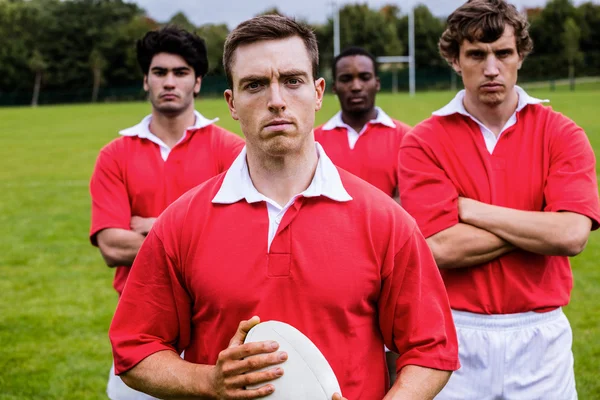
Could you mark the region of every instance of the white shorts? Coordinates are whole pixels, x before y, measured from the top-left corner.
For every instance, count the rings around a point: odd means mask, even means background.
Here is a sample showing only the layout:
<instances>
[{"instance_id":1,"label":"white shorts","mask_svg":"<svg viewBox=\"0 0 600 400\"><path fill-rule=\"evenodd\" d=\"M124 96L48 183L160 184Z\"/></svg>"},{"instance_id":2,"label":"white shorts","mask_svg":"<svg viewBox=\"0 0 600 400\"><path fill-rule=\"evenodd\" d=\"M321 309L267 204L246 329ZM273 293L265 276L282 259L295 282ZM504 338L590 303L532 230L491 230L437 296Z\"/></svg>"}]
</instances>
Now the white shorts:
<instances>
[{"instance_id":1,"label":"white shorts","mask_svg":"<svg viewBox=\"0 0 600 400\"><path fill-rule=\"evenodd\" d=\"M108 383L107 388L107 395L110 400L157 400L156 398L141 392L135 390L126 385L119 376L115 375L114 370L114 362L110 370Z\"/></svg>"},{"instance_id":2,"label":"white shorts","mask_svg":"<svg viewBox=\"0 0 600 400\"><path fill-rule=\"evenodd\" d=\"M574 376L572 346L572 332L568 321L561 308L547 313L529 312L525 313L501 315L484 315L452 310L458 336L461 368L453 373L448 383L435 400L577 400L577 395Z\"/></svg>"}]
</instances>

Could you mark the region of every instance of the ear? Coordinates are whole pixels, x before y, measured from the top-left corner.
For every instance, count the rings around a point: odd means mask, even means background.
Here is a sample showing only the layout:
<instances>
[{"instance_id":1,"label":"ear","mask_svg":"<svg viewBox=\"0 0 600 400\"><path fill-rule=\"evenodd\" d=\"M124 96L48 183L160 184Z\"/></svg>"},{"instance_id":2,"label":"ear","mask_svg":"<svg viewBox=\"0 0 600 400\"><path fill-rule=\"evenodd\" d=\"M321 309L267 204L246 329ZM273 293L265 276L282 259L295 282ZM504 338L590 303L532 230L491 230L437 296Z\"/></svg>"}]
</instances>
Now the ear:
<instances>
[{"instance_id":1,"label":"ear","mask_svg":"<svg viewBox=\"0 0 600 400\"><path fill-rule=\"evenodd\" d=\"M456 57L452 62L452 67L458 75L461 75L462 71L459 60L458 56L457 58Z\"/></svg>"},{"instance_id":2,"label":"ear","mask_svg":"<svg viewBox=\"0 0 600 400\"><path fill-rule=\"evenodd\" d=\"M319 111L321 108L326 85L324 78L320 78L315 81L315 94L316 98L315 111Z\"/></svg>"},{"instance_id":3,"label":"ear","mask_svg":"<svg viewBox=\"0 0 600 400\"><path fill-rule=\"evenodd\" d=\"M148 80L148 76L149 75L145 74L143 80L143 87L144 91L148 92L149 90Z\"/></svg>"},{"instance_id":4,"label":"ear","mask_svg":"<svg viewBox=\"0 0 600 400\"><path fill-rule=\"evenodd\" d=\"M522 66L524 59L523 55L521 54L519 54L519 57L518 70L520 70Z\"/></svg>"},{"instance_id":5,"label":"ear","mask_svg":"<svg viewBox=\"0 0 600 400\"><path fill-rule=\"evenodd\" d=\"M224 93L224 97L228 105L229 110L231 115L234 120L239 120L235 106L235 100L234 102L233 92L231 89L227 89Z\"/></svg>"},{"instance_id":6,"label":"ear","mask_svg":"<svg viewBox=\"0 0 600 400\"><path fill-rule=\"evenodd\" d=\"M199 94L201 88L202 78L200 76L196 78L196 81L194 87L194 94L197 95Z\"/></svg>"},{"instance_id":7,"label":"ear","mask_svg":"<svg viewBox=\"0 0 600 400\"><path fill-rule=\"evenodd\" d=\"M379 92L380 90L381 85L380 82L380 78L378 77L374 78L376 79L376 91Z\"/></svg>"}]
</instances>

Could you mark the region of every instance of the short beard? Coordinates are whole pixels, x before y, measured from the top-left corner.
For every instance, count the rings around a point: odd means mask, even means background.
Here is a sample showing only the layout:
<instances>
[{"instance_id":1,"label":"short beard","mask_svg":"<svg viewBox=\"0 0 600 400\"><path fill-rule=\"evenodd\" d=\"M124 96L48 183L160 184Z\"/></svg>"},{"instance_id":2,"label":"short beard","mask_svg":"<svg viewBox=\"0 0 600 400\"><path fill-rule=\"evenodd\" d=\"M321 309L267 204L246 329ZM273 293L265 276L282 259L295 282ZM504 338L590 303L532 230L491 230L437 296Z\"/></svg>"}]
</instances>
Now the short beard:
<instances>
[{"instance_id":1,"label":"short beard","mask_svg":"<svg viewBox=\"0 0 600 400\"><path fill-rule=\"evenodd\" d=\"M364 117L374 109L374 106L370 106L372 107L367 107L362 109L356 110L347 110L343 111L348 115L354 119L361 119Z\"/></svg>"},{"instance_id":2,"label":"short beard","mask_svg":"<svg viewBox=\"0 0 600 400\"><path fill-rule=\"evenodd\" d=\"M506 96L497 96L499 95L493 96L486 96L484 95L479 98L480 102L491 108L492 108L496 107L500 105L506 100Z\"/></svg>"},{"instance_id":3,"label":"short beard","mask_svg":"<svg viewBox=\"0 0 600 400\"><path fill-rule=\"evenodd\" d=\"M171 117L175 117L182 114L187 108L188 108L189 104L183 104L180 106L175 107L171 107L167 105L158 105L151 101L153 109L166 116Z\"/></svg>"}]
</instances>

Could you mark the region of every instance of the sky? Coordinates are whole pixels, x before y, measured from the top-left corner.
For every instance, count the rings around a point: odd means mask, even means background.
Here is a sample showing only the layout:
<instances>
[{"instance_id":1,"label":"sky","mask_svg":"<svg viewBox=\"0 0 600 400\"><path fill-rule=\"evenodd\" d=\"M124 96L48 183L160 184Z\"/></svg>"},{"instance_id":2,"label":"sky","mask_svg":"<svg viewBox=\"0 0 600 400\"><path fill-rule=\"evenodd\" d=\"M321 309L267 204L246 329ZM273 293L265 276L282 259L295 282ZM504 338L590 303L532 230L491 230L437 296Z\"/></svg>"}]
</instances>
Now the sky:
<instances>
[{"instance_id":1,"label":"sky","mask_svg":"<svg viewBox=\"0 0 600 400\"><path fill-rule=\"evenodd\" d=\"M330 17L333 9L333 2L328 0L209 0L128 0L136 3L142 8L146 10L149 16L160 22L164 22L181 10L197 26L209 23L226 23L231 29L239 23L267 9L276 7L284 14L314 23L323 23ZM367 3L372 8L378 8L385 4L397 4L403 13L412 4L422 3L428 6L434 15L442 17L448 15L465 1L458 0L364 0L360 1L344 0L337 0L338 5L348 3ZM526 7L544 6L547 0L510 0L520 10ZM583 0L574 0L575 4L583 3ZM600 2L600 0L593 0L594 4Z\"/></svg>"}]
</instances>

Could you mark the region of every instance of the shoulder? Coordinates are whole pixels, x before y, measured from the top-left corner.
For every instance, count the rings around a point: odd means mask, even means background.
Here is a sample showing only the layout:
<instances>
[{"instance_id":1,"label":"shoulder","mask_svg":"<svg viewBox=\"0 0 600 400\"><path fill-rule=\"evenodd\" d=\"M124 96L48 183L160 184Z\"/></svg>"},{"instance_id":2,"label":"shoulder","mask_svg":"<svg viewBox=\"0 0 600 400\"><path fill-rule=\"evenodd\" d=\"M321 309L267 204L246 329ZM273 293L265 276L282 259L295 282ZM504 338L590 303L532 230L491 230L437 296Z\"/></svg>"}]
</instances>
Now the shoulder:
<instances>
[{"instance_id":1,"label":"shoulder","mask_svg":"<svg viewBox=\"0 0 600 400\"><path fill-rule=\"evenodd\" d=\"M555 144L554 148L561 151L566 150L574 146L577 140L583 140L587 141L587 137L583 129L571 119L563 114L552 109L552 106L545 106L541 104L534 104L526 106L521 112L520 119L522 121L522 129L537 131L539 135L547 140L550 145Z\"/></svg>"},{"instance_id":2,"label":"shoulder","mask_svg":"<svg viewBox=\"0 0 600 400\"><path fill-rule=\"evenodd\" d=\"M174 232L180 231L184 225L192 225L201 218L207 214L209 209L212 208L212 200L220 188L226 172L217 175L197 186L189 190L168 206L158 219L156 224L159 232L169 231Z\"/></svg>"},{"instance_id":3,"label":"shoulder","mask_svg":"<svg viewBox=\"0 0 600 400\"><path fill-rule=\"evenodd\" d=\"M403 135L409 132L412 128L411 126L401 121L394 119L392 119L395 125L396 125L396 129L395 130L402 135Z\"/></svg>"},{"instance_id":4,"label":"shoulder","mask_svg":"<svg viewBox=\"0 0 600 400\"><path fill-rule=\"evenodd\" d=\"M415 125L405 136L403 143L403 147L407 147L421 145L429 146L439 142L443 133L449 133L456 129L465 130L465 119L462 115L456 114L445 116L432 116Z\"/></svg>"},{"instance_id":5,"label":"shoulder","mask_svg":"<svg viewBox=\"0 0 600 400\"><path fill-rule=\"evenodd\" d=\"M385 221L396 220L400 221L411 226L415 224L414 219L392 198L381 190L341 168L337 167L344 187L353 200L347 203L367 214L370 218L374 218L378 224L385 224Z\"/></svg>"},{"instance_id":6,"label":"shoulder","mask_svg":"<svg viewBox=\"0 0 600 400\"><path fill-rule=\"evenodd\" d=\"M539 104L530 104L521 111L522 117L532 121L537 126L544 126L541 124L545 124L545 128L554 128L555 131L560 131L567 127L575 127L579 128L575 122L565 115L553 109L552 106Z\"/></svg>"},{"instance_id":7,"label":"shoulder","mask_svg":"<svg viewBox=\"0 0 600 400\"><path fill-rule=\"evenodd\" d=\"M327 130L323 129L325 125L326 124L323 124L314 129L314 134L315 138L317 141L327 136L328 135L332 136L331 135L333 132L338 130L337 128L333 129L329 129Z\"/></svg>"},{"instance_id":8,"label":"shoulder","mask_svg":"<svg viewBox=\"0 0 600 400\"><path fill-rule=\"evenodd\" d=\"M114 139L104 146L101 149L98 156L98 161L108 160L121 161L125 160L131 153L131 148L137 143L139 143L139 138L135 137L122 136Z\"/></svg>"},{"instance_id":9,"label":"shoulder","mask_svg":"<svg viewBox=\"0 0 600 400\"><path fill-rule=\"evenodd\" d=\"M219 139L222 141L227 141L240 143L244 143L244 140L238 135L219 126L215 124L212 124L196 130L195 134L200 134L200 136L210 137L214 139Z\"/></svg>"}]
</instances>

